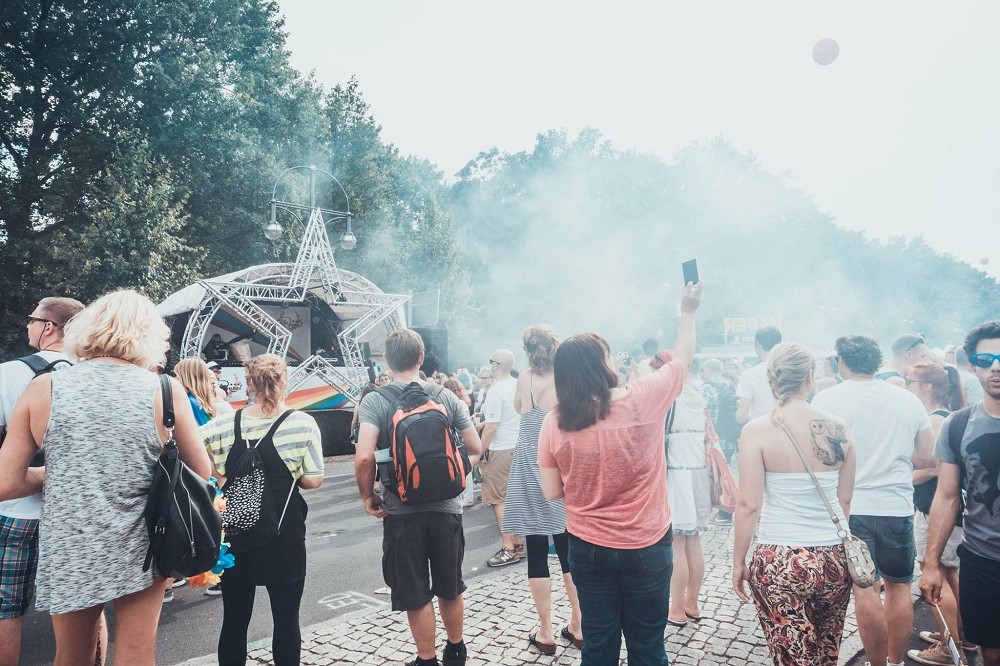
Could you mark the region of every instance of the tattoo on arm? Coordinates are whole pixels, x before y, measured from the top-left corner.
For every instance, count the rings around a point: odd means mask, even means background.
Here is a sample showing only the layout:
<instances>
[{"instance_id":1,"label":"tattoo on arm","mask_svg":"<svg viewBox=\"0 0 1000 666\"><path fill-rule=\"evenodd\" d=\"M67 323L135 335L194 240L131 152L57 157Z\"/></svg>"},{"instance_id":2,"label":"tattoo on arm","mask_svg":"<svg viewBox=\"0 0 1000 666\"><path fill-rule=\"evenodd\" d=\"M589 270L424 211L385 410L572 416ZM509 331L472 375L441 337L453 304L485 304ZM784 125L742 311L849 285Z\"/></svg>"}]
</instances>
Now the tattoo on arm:
<instances>
[{"instance_id":1,"label":"tattoo on arm","mask_svg":"<svg viewBox=\"0 0 1000 666\"><path fill-rule=\"evenodd\" d=\"M828 419L820 419L810 421L811 440L814 454L825 466L833 466L845 461L845 456L843 447L847 440L846 432L843 425Z\"/></svg>"}]
</instances>

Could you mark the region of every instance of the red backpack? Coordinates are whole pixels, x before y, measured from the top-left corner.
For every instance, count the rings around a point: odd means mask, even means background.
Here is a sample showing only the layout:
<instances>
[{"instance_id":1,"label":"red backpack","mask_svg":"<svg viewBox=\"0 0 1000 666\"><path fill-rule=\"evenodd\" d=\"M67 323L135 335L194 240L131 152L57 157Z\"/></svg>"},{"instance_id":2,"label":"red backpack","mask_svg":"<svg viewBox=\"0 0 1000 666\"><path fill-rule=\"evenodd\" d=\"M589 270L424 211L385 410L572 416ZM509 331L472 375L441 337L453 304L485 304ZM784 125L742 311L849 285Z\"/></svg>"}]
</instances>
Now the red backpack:
<instances>
[{"instance_id":1,"label":"red backpack","mask_svg":"<svg viewBox=\"0 0 1000 666\"><path fill-rule=\"evenodd\" d=\"M441 396L442 387L434 396L416 381L403 388L393 385L376 389L392 406L389 423L385 425L380 435L378 448L391 452L391 473L382 477L387 489L397 494L404 504L421 504L458 497L466 488L466 477L472 466L460 436L454 427L452 418Z\"/></svg>"}]
</instances>

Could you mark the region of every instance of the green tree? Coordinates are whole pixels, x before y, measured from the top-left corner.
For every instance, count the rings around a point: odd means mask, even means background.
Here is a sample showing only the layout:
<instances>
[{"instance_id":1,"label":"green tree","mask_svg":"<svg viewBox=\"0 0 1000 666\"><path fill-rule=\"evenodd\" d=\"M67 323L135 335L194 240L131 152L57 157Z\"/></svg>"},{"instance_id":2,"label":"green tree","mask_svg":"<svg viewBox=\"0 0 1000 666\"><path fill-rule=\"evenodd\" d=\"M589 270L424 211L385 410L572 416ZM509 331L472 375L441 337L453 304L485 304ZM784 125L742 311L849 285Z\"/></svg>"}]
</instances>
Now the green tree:
<instances>
[{"instance_id":1,"label":"green tree","mask_svg":"<svg viewBox=\"0 0 1000 666\"><path fill-rule=\"evenodd\" d=\"M301 78L289 67L276 3L259 0L181 0L167 4L144 0L9 0L0 14L0 178L0 311L21 315L40 297L56 291L86 299L115 286L141 286L157 296L197 273L218 273L275 256L275 248L259 237L258 225L267 200L267 187L286 160L308 160L320 154L313 134L318 128L321 93L314 81ZM21 345L20 323L8 316L0 325L0 349L8 354ZM167 265L180 258L174 272Z\"/></svg>"}]
</instances>

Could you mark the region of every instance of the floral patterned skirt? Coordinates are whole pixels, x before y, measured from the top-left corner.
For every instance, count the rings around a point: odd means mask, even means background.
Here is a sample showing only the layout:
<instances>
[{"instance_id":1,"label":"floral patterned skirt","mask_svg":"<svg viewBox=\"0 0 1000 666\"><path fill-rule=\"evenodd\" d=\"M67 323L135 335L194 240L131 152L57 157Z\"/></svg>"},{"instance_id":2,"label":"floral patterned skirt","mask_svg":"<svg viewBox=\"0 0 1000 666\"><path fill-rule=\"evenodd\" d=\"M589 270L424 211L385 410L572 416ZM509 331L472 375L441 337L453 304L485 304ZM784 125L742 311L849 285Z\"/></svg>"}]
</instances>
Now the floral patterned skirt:
<instances>
[{"instance_id":1,"label":"floral patterned skirt","mask_svg":"<svg viewBox=\"0 0 1000 666\"><path fill-rule=\"evenodd\" d=\"M750 565L750 586L761 626L775 664L779 666L809 664L836 666L847 607L850 598L851 581L842 545L830 546L794 547L766 544L757 544Z\"/></svg>"}]
</instances>

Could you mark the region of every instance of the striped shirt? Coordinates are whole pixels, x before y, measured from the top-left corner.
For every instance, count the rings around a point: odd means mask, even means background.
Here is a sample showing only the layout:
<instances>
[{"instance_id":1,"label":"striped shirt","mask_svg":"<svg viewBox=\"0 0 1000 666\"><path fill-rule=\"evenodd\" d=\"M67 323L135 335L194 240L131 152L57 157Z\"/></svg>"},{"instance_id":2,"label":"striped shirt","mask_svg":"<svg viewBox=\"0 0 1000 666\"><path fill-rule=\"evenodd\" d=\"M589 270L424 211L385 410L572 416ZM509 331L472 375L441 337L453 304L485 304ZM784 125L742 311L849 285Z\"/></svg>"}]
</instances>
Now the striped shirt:
<instances>
[{"instance_id":1,"label":"striped shirt","mask_svg":"<svg viewBox=\"0 0 1000 666\"><path fill-rule=\"evenodd\" d=\"M273 442L278 454L296 480L301 476L318 476L324 474L324 466L320 431L314 418L306 413L294 411L277 430L273 437ZM199 431L220 475L226 475L226 461L235 439L234 424L235 412L220 416L200 427ZM245 440L254 440L263 437L277 416L266 418L251 416L244 412L241 418L241 434Z\"/></svg>"}]
</instances>

